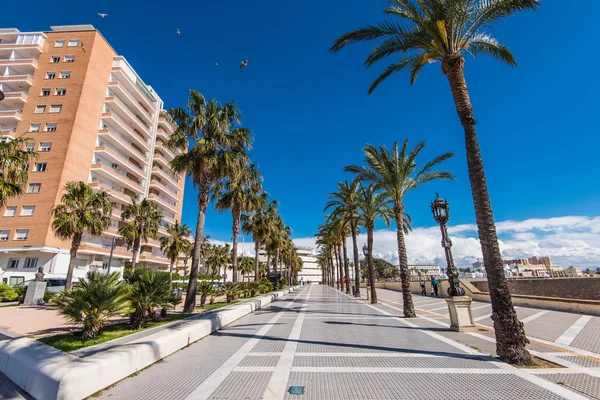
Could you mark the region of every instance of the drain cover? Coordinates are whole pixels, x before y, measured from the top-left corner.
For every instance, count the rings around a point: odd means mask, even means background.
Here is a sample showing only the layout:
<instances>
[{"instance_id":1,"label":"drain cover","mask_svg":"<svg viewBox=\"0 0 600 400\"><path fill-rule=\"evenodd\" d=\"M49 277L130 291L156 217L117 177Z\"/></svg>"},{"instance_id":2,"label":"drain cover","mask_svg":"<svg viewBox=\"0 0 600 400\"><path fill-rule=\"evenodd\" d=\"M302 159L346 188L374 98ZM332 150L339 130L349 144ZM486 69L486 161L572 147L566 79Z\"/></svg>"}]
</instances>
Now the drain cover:
<instances>
[{"instance_id":1,"label":"drain cover","mask_svg":"<svg viewBox=\"0 0 600 400\"><path fill-rule=\"evenodd\" d=\"M294 395L304 395L305 389L305 387L303 386L290 386L288 392L289 394Z\"/></svg>"}]
</instances>

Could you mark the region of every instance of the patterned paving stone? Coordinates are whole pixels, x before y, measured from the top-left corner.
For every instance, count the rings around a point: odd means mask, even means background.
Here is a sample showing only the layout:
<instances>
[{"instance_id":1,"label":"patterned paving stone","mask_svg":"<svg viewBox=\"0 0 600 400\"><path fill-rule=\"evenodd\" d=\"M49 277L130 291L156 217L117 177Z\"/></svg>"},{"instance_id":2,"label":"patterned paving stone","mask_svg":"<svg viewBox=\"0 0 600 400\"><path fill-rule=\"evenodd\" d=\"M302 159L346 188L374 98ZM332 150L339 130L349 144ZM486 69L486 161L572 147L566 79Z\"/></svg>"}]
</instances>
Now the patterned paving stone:
<instances>
[{"instance_id":1,"label":"patterned paving stone","mask_svg":"<svg viewBox=\"0 0 600 400\"><path fill-rule=\"evenodd\" d=\"M330 356L326 357L314 356L295 356L293 366L296 367L354 367L359 368L363 367L372 368L456 368L470 368L497 369L495 365L484 360L471 358L465 358L458 355L455 357L363 357L359 354L352 356Z\"/></svg>"},{"instance_id":2,"label":"patterned paving stone","mask_svg":"<svg viewBox=\"0 0 600 400\"><path fill-rule=\"evenodd\" d=\"M569 388L572 389L593 399L600 399L600 378L581 373L582 374L562 374L549 374L539 375L543 378L552 381Z\"/></svg>"},{"instance_id":3,"label":"patterned paving stone","mask_svg":"<svg viewBox=\"0 0 600 400\"><path fill-rule=\"evenodd\" d=\"M241 367L275 367L279 359L279 355L269 356L254 356L250 354L241 361L239 365Z\"/></svg>"},{"instance_id":4,"label":"patterned paving stone","mask_svg":"<svg viewBox=\"0 0 600 400\"><path fill-rule=\"evenodd\" d=\"M494 399L553 400L562 398L540 387L513 375L504 375L492 374L463 376L454 374L406 374L384 373L332 373L292 372L287 386L297 385L305 386L305 396L287 395L283 399L290 400L323 399L332 400L365 399L375 400L404 399L418 399L471 400Z\"/></svg>"},{"instance_id":5,"label":"patterned paving stone","mask_svg":"<svg viewBox=\"0 0 600 400\"><path fill-rule=\"evenodd\" d=\"M263 394L266 388L272 373L270 372L232 372L209 398L211 400L259 400L263 398Z\"/></svg>"},{"instance_id":6,"label":"patterned paving stone","mask_svg":"<svg viewBox=\"0 0 600 400\"><path fill-rule=\"evenodd\" d=\"M550 341L554 341L567 329L582 316L577 314L557 312L550 312L524 325L525 326L526 335Z\"/></svg>"},{"instance_id":7,"label":"patterned paving stone","mask_svg":"<svg viewBox=\"0 0 600 400\"><path fill-rule=\"evenodd\" d=\"M594 352L600 354L600 317L596 317L589 321L589 322L583 329L571 344L572 347L580 348L586 350Z\"/></svg>"},{"instance_id":8,"label":"patterned paving stone","mask_svg":"<svg viewBox=\"0 0 600 400\"><path fill-rule=\"evenodd\" d=\"M574 363L587 368L600 368L600 360L591 357L571 356L560 356L561 359Z\"/></svg>"}]
</instances>

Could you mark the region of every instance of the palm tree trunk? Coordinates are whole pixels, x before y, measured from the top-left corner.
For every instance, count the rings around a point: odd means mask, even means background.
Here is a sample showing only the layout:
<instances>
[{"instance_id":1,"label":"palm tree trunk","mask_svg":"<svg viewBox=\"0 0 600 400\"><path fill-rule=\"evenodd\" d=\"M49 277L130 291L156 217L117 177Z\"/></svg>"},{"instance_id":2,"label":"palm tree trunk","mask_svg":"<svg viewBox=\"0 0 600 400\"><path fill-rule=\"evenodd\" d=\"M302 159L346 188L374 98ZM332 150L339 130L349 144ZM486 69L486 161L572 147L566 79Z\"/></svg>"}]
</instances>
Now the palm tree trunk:
<instances>
[{"instance_id":1,"label":"palm tree trunk","mask_svg":"<svg viewBox=\"0 0 600 400\"><path fill-rule=\"evenodd\" d=\"M328 259L328 264L329 286L333 287L335 286L334 279L334 268L332 256L330 251L330 253Z\"/></svg>"},{"instance_id":2,"label":"palm tree trunk","mask_svg":"<svg viewBox=\"0 0 600 400\"><path fill-rule=\"evenodd\" d=\"M176 256L175 256L171 258L170 266L169 270L169 274L170 282L171 284L172 280L173 268L176 261Z\"/></svg>"},{"instance_id":3,"label":"palm tree trunk","mask_svg":"<svg viewBox=\"0 0 600 400\"><path fill-rule=\"evenodd\" d=\"M360 272L359 257L357 239L356 226L355 222L352 222L351 227L352 231L353 251L354 260L355 276L355 297L361 297L360 290Z\"/></svg>"},{"instance_id":4,"label":"palm tree trunk","mask_svg":"<svg viewBox=\"0 0 600 400\"><path fill-rule=\"evenodd\" d=\"M464 75L464 60L460 54L455 54L443 62L443 70L449 82L458 114L465 133L466 151L469 175L474 203L479 238L488 279L497 347L497 354L507 362L519 365L531 365L533 362L530 354L526 348L528 342L523 325L518 319L506 281L486 180L484 168L475 128L476 123Z\"/></svg>"},{"instance_id":5,"label":"palm tree trunk","mask_svg":"<svg viewBox=\"0 0 600 400\"><path fill-rule=\"evenodd\" d=\"M259 242L257 241L255 241L255 259L254 263L255 281L258 281L259 279Z\"/></svg>"},{"instance_id":6,"label":"palm tree trunk","mask_svg":"<svg viewBox=\"0 0 600 400\"><path fill-rule=\"evenodd\" d=\"M333 265L334 271L335 269L334 275L335 285L338 290L340 289L339 265L339 261L337 253L337 246L333 246L335 264Z\"/></svg>"},{"instance_id":7,"label":"palm tree trunk","mask_svg":"<svg viewBox=\"0 0 600 400\"><path fill-rule=\"evenodd\" d=\"M267 275L270 270L270 259L271 255L269 251L267 249L267 261L266 265L267 269Z\"/></svg>"},{"instance_id":8,"label":"palm tree trunk","mask_svg":"<svg viewBox=\"0 0 600 400\"><path fill-rule=\"evenodd\" d=\"M139 253L141 245L140 243L141 239L139 237L135 239L134 240L132 248L132 269L135 269L137 266L139 257Z\"/></svg>"},{"instance_id":9,"label":"palm tree trunk","mask_svg":"<svg viewBox=\"0 0 600 400\"><path fill-rule=\"evenodd\" d=\"M394 204L394 214L397 230L397 242L399 258L399 265L401 282L403 299L403 312L405 318L412 318L416 317L410 286L410 275L408 267L408 261L403 226L403 204Z\"/></svg>"},{"instance_id":10,"label":"palm tree trunk","mask_svg":"<svg viewBox=\"0 0 600 400\"><path fill-rule=\"evenodd\" d=\"M199 184L198 205L199 207L194 245L192 259L192 263L184 307L183 313L190 313L195 310L198 273L201 250L201 246L204 235L203 233L204 229L206 209L208 204L210 185L206 183Z\"/></svg>"},{"instance_id":11,"label":"palm tree trunk","mask_svg":"<svg viewBox=\"0 0 600 400\"><path fill-rule=\"evenodd\" d=\"M67 274L65 287L67 291L72 289L73 276L73 272L75 267L77 252L82 240L82 233L76 233L73 237L71 245L70 253L70 257Z\"/></svg>"},{"instance_id":12,"label":"palm tree trunk","mask_svg":"<svg viewBox=\"0 0 600 400\"><path fill-rule=\"evenodd\" d=\"M341 243L337 243L337 251L338 275L338 279L340 283L340 285L339 289L344 292L344 274L342 258L342 248Z\"/></svg>"},{"instance_id":13,"label":"palm tree trunk","mask_svg":"<svg viewBox=\"0 0 600 400\"><path fill-rule=\"evenodd\" d=\"M367 259L368 265L368 272L370 285L371 295L371 304L377 304L377 295L375 285L375 275L373 259L373 235L374 227L367 227L367 237L368 255Z\"/></svg>"},{"instance_id":14,"label":"palm tree trunk","mask_svg":"<svg viewBox=\"0 0 600 400\"><path fill-rule=\"evenodd\" d=\"M346 294L350 294L351 293L350 289L349 272L349 260L347 254L347 242L345 234L344 233L343 242L343 248L344 268L344 272L346 280L346 286L345 284Z\"/></svg>"},{"instance_id":15,"label":"palm tree trunk","mask_svg":"<svg viewBox=\"0 0 600 400\"><path fill-rule=\"evenodd\" d=\"M233 277L232 281L236 284L238 280L237 273L237 256L238 238L240 227L240 218L241 212L238 206L232 208L232 221L233 219L232 228L233 239L232 248L232 263Z\"/></svg>"},{"instance_id":16,"label":"palm tree trunk","mask_svg":"<svg viewBox=\"0 0 600 400\"><path fill-rule=\"evenodd\" d=\"M275 274L277 274L278 270L279 251L279 249L278 247L275 251L275 254L273 260L273 265Z\"/></svg>"}]
</instances>

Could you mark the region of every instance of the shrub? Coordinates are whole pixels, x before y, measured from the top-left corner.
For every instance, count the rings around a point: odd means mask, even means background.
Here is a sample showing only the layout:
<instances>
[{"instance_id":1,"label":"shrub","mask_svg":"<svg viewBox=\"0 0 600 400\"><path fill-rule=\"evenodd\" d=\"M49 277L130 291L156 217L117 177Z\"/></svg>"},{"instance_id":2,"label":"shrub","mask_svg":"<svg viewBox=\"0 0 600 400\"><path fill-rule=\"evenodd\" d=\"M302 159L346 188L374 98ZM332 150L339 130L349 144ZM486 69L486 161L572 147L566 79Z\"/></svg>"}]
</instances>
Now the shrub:
<instances>
[{"instance_id":1,"label":"shrub","mask_svg":"<svg viewBox=\"0 0 600 400\"><path fill-rule=\"evenodd\" d=\"M238 295L240 291L240 287L239 284L231 282L227 282L224 286L227 298L227 302L230 303L233 299L234 297Z\"/></svg>"},{"instance_id":2,"label":"shrub","mask_svg":"<svg viewBox=\"0 0 600 400\"><path fill-rule=\"evenodd\" d=\"M250 292L250 296L253 297L260 293L260 282L254 281L252 282L250 282L247 284L249 292Z\"/></svg>"},{"instance_id":3,"label":"shrub","mask_svg":"<svg viewBox=\"0 0 600 400\"><path fill-rule=\"evenodd\" d=\"M9 302L17 300L19 297L19 293L13 288L5 284L0 284L0 301L3 302Z\"/></svg>"},{"instance_id":4,"label":"shrub","mask_svg":"<svg viewBox=\"0 0 600 400\"><path fill-rule=\"evenodd\" d=\"M214 291L215 290L210 282L203 281L198 284L197 288L197 292L200 296L200 306L204 308L206 301L207 297L212 296L212 295Z\"/></svg>"},{"instance_id":5,"label":"shrub","mask_svg":"<svg viewBox=\"0 0 600 400\"><path fill-rule=\"evenodd\" d=\"M44 303L49 304L58 296L58 293L55 292L45 291L44 296Z\"/></svg>"},{"instance_id":6,"label":"shrub","mask_svg":"<svg viewBox=\"0 0 600 400\"><path fill-rule=\"evenodd\" d=\"M18 297L14 300L19 301L19 303L23 303L25 296L27 287L23 286L20 286L13 288L18 295Z\"/></svg>"},{"instance_id":7,"label":"shrub","mask_svg":"<svg viewBox=\"0 0 600 400\"><path fill-rule=\"evenodd\" d=\"M269 281L265 279L264 279L259 282L260 291L263 293L268 293L274 290L273 284Z\"/></svg>"},{"instance_id":8,"label":"shrub","mask_svg":"<svg viewBox=\"0 0 600 400\"><path fill-rule=\"evenodd\" d=\"M70 291L66 291L55 297L53 302L59 309L61 314L74 323L83 325L82 340L94 339L100 330L103 323L113 316L130 313L131 307L129 300L129 289L123 282L119 282L119 272L109 274L93 271L87 273L87 280L81 280L79 284Z\"/></svg>"},{"instance_id":9,"label":"shrub","mask_svg":"<svg viewBox=\"0 0 600 400\"><path fill-rule=\"evenodd\" d=\"M217 297L222 296L225 294L225 290L222 288L214 288L209 300L209 304L213 304L216 298Z\"/></svg>"},{"instance_id":10,"label":"shrub","mask_svg":"<svg viewBox=\"0 0 600 400\"><path fill-rule=\"evenodd\" d=\"M171 284L168 273L140 268L133 270L125 270L123 276L130 289L130 301L133 308L134 309L130 316L130 323L134 329L141 329L147 316L150 316L154 321L158 321L162 320L162 313L160 309L173 305L181 300L171 294Z\"/></svg>"}]
</instances>

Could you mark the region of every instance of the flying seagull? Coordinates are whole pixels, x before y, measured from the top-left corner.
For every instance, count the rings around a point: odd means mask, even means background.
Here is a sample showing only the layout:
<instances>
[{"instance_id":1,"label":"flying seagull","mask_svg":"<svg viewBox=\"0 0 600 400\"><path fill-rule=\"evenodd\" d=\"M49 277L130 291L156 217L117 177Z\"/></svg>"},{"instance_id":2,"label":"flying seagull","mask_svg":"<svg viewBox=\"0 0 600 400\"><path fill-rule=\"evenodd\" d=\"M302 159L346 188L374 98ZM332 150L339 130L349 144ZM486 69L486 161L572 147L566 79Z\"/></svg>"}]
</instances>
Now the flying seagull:
<instances>
[{"instance_id":1,"label":"flying seagull","mask_svg":"<svg viewBox=\"0 0 600 400\"><path fill-rule=\"evenodd\" d=\"M214 67L218 67L219 66L219 62L215 62Z\"/></svg>"},{"instance_id":2,"label":"flying seagull","mask_svg":"<svg viewBox=\"0 0 600 400\"><path fill-rule=\"evenodd\" d=\"M177 28L176 31L177 35L180 36L181 36L181 32L179 28Z\"/></svg>"},{"instance_id":3,"label":"flying seagull","mask_svg":"<svg viewBox=\"0 0 600 400\"><path fill-rule=\"evenodd\" d=\"M106 13L98 13L96 14L102 18L104 18L109 15Z\"/></svg>"},{"instance_id":4,"label":"flying seagull","mask_svg":"<svg viewBox=\"0 0 600 400\"><path fill-rule=\"evenodd\" d=\"M244 67L247 67L248 65L248 61L246 58L245 60L241 62L240 67L240 72L242 72Z\"/></svg>"}]
</instances>

